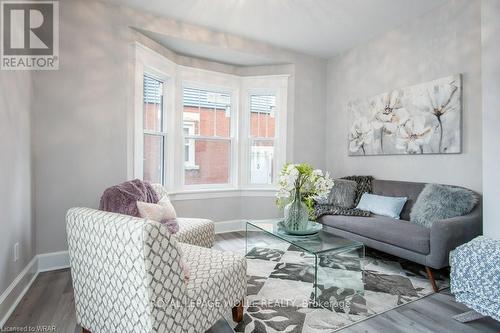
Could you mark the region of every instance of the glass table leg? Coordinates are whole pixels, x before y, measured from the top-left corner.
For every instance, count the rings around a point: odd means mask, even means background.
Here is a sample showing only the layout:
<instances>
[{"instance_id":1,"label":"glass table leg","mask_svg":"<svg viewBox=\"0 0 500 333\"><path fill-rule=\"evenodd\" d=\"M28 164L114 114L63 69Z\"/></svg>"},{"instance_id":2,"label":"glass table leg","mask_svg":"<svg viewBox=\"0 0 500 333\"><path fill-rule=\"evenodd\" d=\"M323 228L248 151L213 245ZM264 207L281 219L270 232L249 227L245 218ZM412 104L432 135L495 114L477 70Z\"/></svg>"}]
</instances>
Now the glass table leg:
<instances>
[{"instance_id":1,"label":"glass table leg","mask_svg":"<svg viewBox=\"0 0 500 333\"><path fill-rule=\"evenodd\" d=\"M344 251L336 251L317 254L315 263L314 298L315 307L320 307L334 311L349 312L350 306L350 300L358 295L364 296L363 268L365 253L364 245L359 247L351 248ZM339 295L339 289L343 291Z\"/></svg>"}]
</instances>

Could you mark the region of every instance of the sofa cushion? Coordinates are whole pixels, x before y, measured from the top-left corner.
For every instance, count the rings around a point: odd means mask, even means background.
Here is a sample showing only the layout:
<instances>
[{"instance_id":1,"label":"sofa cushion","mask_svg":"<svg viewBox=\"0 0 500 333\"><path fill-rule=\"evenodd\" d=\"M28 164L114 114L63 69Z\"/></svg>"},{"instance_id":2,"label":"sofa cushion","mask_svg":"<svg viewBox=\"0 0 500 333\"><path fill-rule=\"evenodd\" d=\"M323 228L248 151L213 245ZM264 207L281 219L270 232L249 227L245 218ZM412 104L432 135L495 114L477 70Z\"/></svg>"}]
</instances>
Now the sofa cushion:
<instances>
[{"instance_id":1,"label":"sofa cushion","mask_svg":"<svg viewBox=\"0 0 500 333\"><path fill-rule=\"evenodd\" d=\"M460 187L436 184L427 184L419 196L410 213L411 222L430 228L435 221L461 216L471 212L478 202L478 198L473 191Z\"/></svg>"},{"instance_id":2,"label":"sofa cushion","mask_svg":"<svg viewBox=\"0 0 500 333\"><path fill-rule=\"evenodd\" d=\"M348 176L340 178L343 179L357 182L356 193L356 195L353 207L357 206L361 198L362 194L366 192L371 193L372 189L372 185L373 177L371 176Z\"/></svg>"},{"instance_id":3,"label":"sofa cushion","mask_svg":"<svg viewBox=\"0 0 500 333\"><path fill-rule=\"evenodd\" d=\"M364 193L357 207L355 208L362 210L369 211L374 214L389 217L396 219L400 219L400 214L407 200L407 197L391 197L372 194Z\"/></svg>"},{"instance_id":4,"label":"sofa cushion","mask_svg":"<svg viewBox=\"0 0 500 333\"><path fill-rule=\"evenodd\" d=\"M335 215L325 215L319 221L328 226L353 233L385 243L391 244L405 249L425 254L430 253L430 230L422 226L409 222L376 215L369 217L359 217Z\"/></svg>"},{"instance_id":5,"label":"sofa cushion","mask_svg":"<svg viewBox=\"0 0 500 333\"><path fill-rule=\"evenodd\" d=\"M358 184L354 181L347 180L343 179L335 179L334 184L327 199L324 203L332 205L337 207L344 208L353 208L356 196L356 191Z\"/></svg>"},{"instance_id":6,"label":"sofa cushion","mask_svg":"<svg viewBox=\"0 0 500 333\"><path fill-rule=\"evenodd\" d=\"M137 201L137 207L141 218L153 220L159 222L163 222L166 220L172 220L177 217L174 209L172 205L162 204L148 203L140 201Z\"/></svg>"},{"instance_id":7,"label":"sofa cushion","mask_svg":"<svg viewBox=\"0 0 500 333\"><path fill-rule=\"evenodd\" d=\"M410 220L410 213L412 209L413 205L426 184L422 183L400 181L380 180L372 180L372 193L379 195L397 197L408 197L407 201L400 215L400 219L408 221Z\"/></svg>"}]
</instances>

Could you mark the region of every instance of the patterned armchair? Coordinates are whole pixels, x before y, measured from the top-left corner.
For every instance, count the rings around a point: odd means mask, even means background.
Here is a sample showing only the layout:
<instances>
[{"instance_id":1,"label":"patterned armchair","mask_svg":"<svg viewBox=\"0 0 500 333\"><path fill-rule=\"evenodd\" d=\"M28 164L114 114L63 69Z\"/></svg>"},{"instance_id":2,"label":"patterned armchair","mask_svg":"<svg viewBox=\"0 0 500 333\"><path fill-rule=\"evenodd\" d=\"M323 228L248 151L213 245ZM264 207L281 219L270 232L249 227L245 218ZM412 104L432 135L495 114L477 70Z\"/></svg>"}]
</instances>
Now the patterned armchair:
<instances>
[{"instance_id":1,"label":"patterned armchair","mask_svg":"<svg viewBox=\"0 0 500 333\"><path fill-rule=\"evenodd\" d=\"M214 222L208 219L192 218L186 218L178 217L177 220L179 227L179 231L175 235L177 241L194 245L211 248L215 242L215 233ZM168 196L167 190L160 184L151 184L160 199Z\"/></svg>"},{"instance_id":2,"label":"patterned armchair","mask_svg":"<svg viewBox=\"0 0 500 333\"><path fill-rule=\"evenodd\" d=\"M450 270L451 291L455 296L457 301L463 303L484 316L489 316L500 322L500 240L495 240L482 236L480 236L467 243L460 246L450 253L451 272ZM459 321L465 322L480 318L469 312L455 317Z\"/></svg>"},{"instance_id":3,"label":"patterned armchair","mask_svg":"<svg viewBox=\"0 0 500 333\"><path fill-rule=\"evenodd\" d=\"M103 333L122 332L204 332L232 308L234 321L242 321L242 300L246 291L246 262L244 257L231 253L223 252L178 242L162 224L153 221L86 208L71 208L67 214L67 230L70 260L75 299L77 321L83 328L83 332ZM190 272L189 280L185 280L182 268L182 260Z\"/></svg>"}]
</instances>

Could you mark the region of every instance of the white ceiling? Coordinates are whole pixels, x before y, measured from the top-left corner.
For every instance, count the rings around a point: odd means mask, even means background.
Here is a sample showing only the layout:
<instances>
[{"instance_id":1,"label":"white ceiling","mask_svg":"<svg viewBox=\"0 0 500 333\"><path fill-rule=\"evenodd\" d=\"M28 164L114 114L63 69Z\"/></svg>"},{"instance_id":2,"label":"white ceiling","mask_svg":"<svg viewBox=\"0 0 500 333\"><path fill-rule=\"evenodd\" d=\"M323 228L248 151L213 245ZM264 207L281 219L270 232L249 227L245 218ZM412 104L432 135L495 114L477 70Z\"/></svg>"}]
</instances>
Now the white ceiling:
<instances>
[{"instance_id":1,"label":"white ceiling","mask_svg":"<svg viewBox=\"0 0 500 333\"><path fill-rule=\"evenodd\" d=\"M114 3L120 4L209 28L213 30L232 34L312 55L328 58L368 40L386 31L396 27L442 4L448 0L147 0L107 0Z\"/></svg>"},{"instance_id":2,"label":"white ceiling","mask_svg":"<svg viewBox=\"0 0 500 333\"><path fill-rule=\"evenodd\" d=\"M213 61L236 66L255 66L280 64L280 63L259 55L245 53L226 48L221 48L213 45L194 42L184 39L140 29L136 29L136 30L172 51L182 55Z\"/></svg>"}]
</instances>

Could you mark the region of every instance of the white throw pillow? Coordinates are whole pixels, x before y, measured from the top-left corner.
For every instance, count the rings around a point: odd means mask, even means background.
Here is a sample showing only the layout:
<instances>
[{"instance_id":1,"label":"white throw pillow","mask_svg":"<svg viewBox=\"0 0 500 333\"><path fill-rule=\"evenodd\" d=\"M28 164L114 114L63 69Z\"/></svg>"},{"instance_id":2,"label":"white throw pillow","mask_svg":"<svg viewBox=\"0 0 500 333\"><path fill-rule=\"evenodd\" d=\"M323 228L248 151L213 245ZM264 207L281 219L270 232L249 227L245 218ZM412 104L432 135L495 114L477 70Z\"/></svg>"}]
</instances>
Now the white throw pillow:
<instances>
[{"instance_id":1,"label":"white throw pillow","mask_svg":"<svg viewBox=\"0 0 500 333\"><path fill-rule=\"evenodd\" d=\"M169 220L176 219L177 215L173 206L168 198L167 199L163 199L158 202L158 204L142 202L137 200L137 206L139 213L141 217L159 222Z\"/></svg>"}]
</instances>

